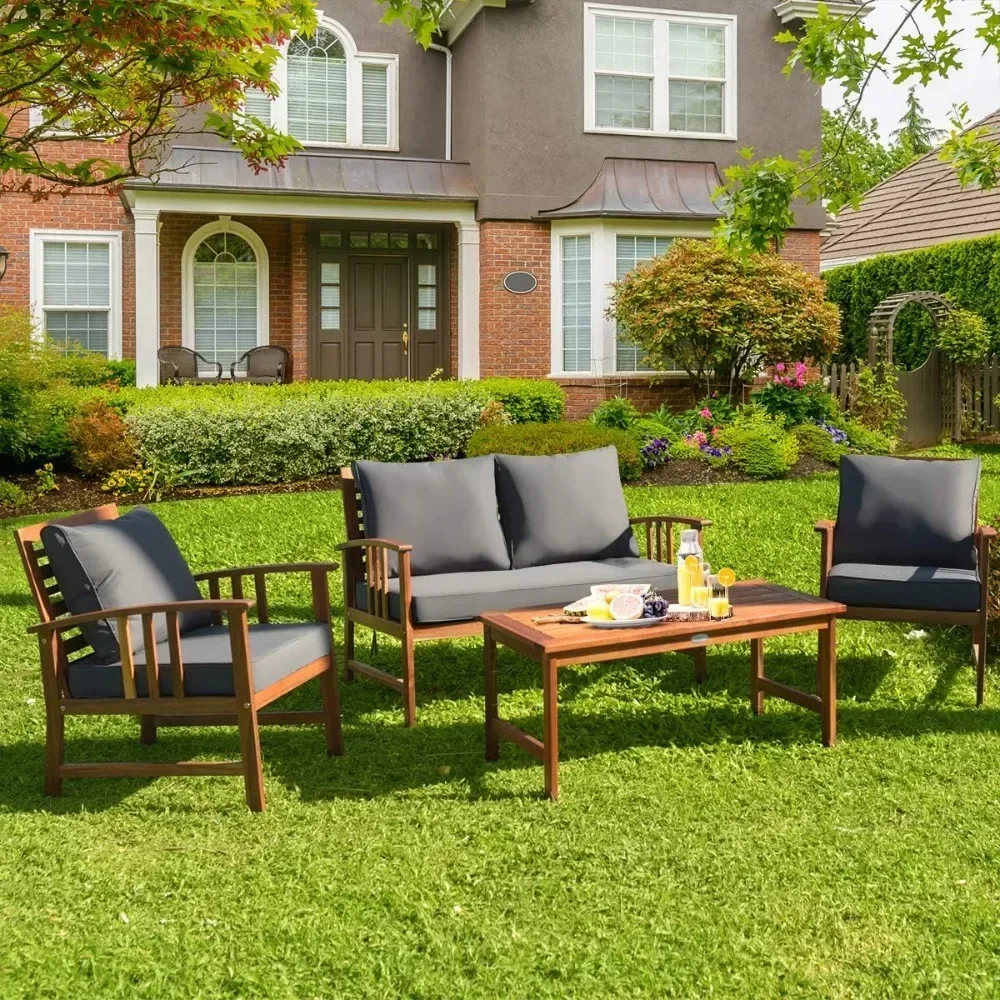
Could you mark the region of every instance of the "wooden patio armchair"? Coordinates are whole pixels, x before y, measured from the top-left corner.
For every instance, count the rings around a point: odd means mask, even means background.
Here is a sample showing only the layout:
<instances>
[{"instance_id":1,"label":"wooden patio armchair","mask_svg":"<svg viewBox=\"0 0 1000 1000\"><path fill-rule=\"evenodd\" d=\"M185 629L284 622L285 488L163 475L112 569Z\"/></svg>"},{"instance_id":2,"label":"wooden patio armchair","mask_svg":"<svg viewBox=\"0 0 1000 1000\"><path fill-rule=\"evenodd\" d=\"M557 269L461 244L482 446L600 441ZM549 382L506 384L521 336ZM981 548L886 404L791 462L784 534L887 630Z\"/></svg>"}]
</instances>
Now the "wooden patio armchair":
<instances>
[{"instance_id":1,"label":"wooden patio armchair","mask_svg":"<svg viewBox=\"0 0 1000 1000\"><path fill-rule=\"evenodd\" d=\"M221 363L210 361L192 349L180 346L161 347L157 353L159 368L159 384L206 384L220 381L223 373ZM208 376L200 375L201 369L215 369L215 374Z\"/></svg>"},{"instance_id":2,"label":"wooden patio armchair","mask_svg":"<svg viewBox=\"0 0 1000 1000\"><path fill-rule=\"evenodd\" d=\"M230 377L234 381L256 384L274 384L286 382L289 358L288 350L278 345L266 345L252 348L241 355L239 359L230 366ZM237 368L245 368L245 374L237 374Z\"/></svg>"},{"instance_id":3,"label":"wooden patio armchair","mask_svg":"<svg viewBox=\"0 0 1000 1000\"><path fill-rule=\"evenodd\" d=\"M411 563L412 545L398 540L365 537L362 498L352 468L344 467L340 469L347 541L337 546L342 553L345 602L345 680L352 681L357 673L402 694L405 726L414 726L416 719L415 642L483 635L482 623L477 619L443 623L421 623L414 620ZM631 529L645 542L647 559L670 563L674 560L674 528L696 528L699 533L712 522L706 519L669 515L630 518ZM356 658L356 630L358 625L372 629L372 652L376 651L378 634L388 635L398 640L402 647L402 676L398 677ZM705 648L692 651L697 680L703 681L706 671ZM390 588L390 578L397 575L399 584Z\"/></svg>"},{"instance_id":4,"label":"wooden patio armchair","mask_svg":"<svg viewBox=\"0 0 1000 1000\"><path fill-rule=\"evenodd\" d=\"M929 459L874 456L848 456L841 460L838 518L816 522L815 530L821 534L820 596L847 604L846 619L969 626L972 631L972 649L976 670L976 705L984 702L989 588L990 547L997 534L992 527L978 524L979 460Z\"/></svg>"},{"instance_id":5,"label":"wooden patio armchair","mask_svg":"<svg viewBox=\"0 0 1000 1000\"><path fill-rule=\"evenodd\" d=\"M263 724L316 724L324 727L328 755L342 754L341 718L329 602L329 574L338 568L337 563L297 563L241 567L196 574L192 588L198 591L198 580L208 585L209 599L146 602L71 614L42 538L49 526L72 528L118 521L117 506L108 504L61 520L16 529L15 540L40 619L29 631L38 637L46 715L45 794L60 795L65 777L155 777L169 775L243 775L249 809L259 812L266 808L258 727ZM140 743L152 744L159 726L236 725L239 729L241 753L239 760L217 761L70 763L64 761L64 726L67 715L132 715L141 717ZM281 573L309 573L315 624L270 624L266 578ZM318 676L324 704L321 711L261 711L277 699ZM100 624L110 631L115 624L117 654L100 661L87 630ZM209 615L212 624L185 632L185 617ZM252 578L255 600L244 597L244 580ZM229 580L232 597L220 597L220 582ZM166 641L158 637L159 622L165 622ZM249 611L256 606L258 623L249 622Z\"/></svg>"}]
</instances>

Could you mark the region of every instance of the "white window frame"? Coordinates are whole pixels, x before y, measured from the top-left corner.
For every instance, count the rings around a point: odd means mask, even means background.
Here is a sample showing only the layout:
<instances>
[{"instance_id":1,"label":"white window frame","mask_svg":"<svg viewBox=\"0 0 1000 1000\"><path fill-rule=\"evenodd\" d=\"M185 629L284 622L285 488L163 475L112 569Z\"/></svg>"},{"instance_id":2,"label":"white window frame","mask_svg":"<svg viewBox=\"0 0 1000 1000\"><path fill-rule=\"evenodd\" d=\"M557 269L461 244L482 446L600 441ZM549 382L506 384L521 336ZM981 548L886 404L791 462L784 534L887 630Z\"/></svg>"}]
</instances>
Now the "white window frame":
<instances>
[{"instance_id":1,"label":"white window frame","mask_svg":"<svg viewBox=\"0 0 1000 1000\"><path fill-rule=\"evenodd\" d=\"M585 93L584 97L585 131L591 133L688 138L735 141L738 135L737 116L737 16L733 14L711 14L633 6L587 3L584 7L585 26L584 41ZM652 22L653 29L652 127L648 130L596 125L596 22L598 17L618 17ZM694 25L704 25L726 28L726 73L723 89L723 129L722 133L671 130L669 126L669 25L671 21ZM694 77L682 77L693 80L699 79Z\"/></svg>"},{"instance_id":2,"label":"white window frame","mask_svg":"<svg viewBox=\"0 0 1000 1000\"><path fill-rule=\"evenodd\" d=\"M550 339L551 343L550 372L548 377L562 379L585 379L611 376L622 379L636 379L648 381L652 375L663 375L661 371L617 371L617 323L605 314L611 302L611 283L616 280L616 243L618 235L627 235L706 239L711 237L714 224L710 219L703 222L668 220L608 219L554 220L551 225L550 272L551 276ZM562 287L562 237L588 235L591 239L591 371L563 371Z\"/></svg>"},{"instance_id":3,"label":"white window frame","mask_svg":"<svg viewBox=\"0 0 1000 1000\"><path fill-rule=\"evenodd\" d=\"M30 229L29 234L29 288L30 308L35 327L40 338L45 332L44 273L44 245L48 242L71 243L106 243L109 247L109 290L107 359L119 361L122 357L122 235L120 231L84 230ZM52 306L53 311L70 311L93 312L102 310L93 307L79 308Z\"/></svg>"},{"instance_id":4,"label":"white window frame","mask_svg":"<svg viewBox=\"0 0 1000 1000\"><path fill-rule=\"evenodd\" d=\"M260 236L250 227L224 216L198 228L188 239L183 249L181 263L182 276L181 289L182 311L182 345L195 351L194 263L197 249L205 239L217 233L231 233L245 239L254 251L257 259L257 346L269 345L269 260L266 246ZM224 378L230 374L224 371Z\"/></svg>"},{"instance_id":5,"label":"white window frame","mask_svg":"<svg viewBox=\"0 0 1000 1000\"><path fill-rule=\"evenodd\" d=\"M399 58L397 54L360 52L350 33L342 24L320 13L317 26L335 34L343 46L346 60L347 84L347 141L343 143L312 141L302 143L309 148L359 149L399 152L398 123L398 66ZM387 144L363 143L363 86L362 77L364 64L385 66L387 70ZM273 80L280 92L271 100L271 125L282 132L288 132L287 71L288 41L280 47L280 55L274 67Z\"/></svg>"}]
</instances>

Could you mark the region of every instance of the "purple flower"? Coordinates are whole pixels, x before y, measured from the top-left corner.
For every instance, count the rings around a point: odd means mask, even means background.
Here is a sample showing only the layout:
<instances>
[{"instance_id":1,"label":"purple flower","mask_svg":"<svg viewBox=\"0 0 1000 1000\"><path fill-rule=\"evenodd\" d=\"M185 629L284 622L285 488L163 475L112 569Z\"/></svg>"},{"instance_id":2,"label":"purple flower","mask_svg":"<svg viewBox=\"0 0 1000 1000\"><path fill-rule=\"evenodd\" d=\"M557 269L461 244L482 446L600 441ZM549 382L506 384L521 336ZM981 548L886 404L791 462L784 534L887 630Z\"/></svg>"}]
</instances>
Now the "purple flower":
<instances>
[{"instance_id":1,"label":"purple flower","mask_svg":"<svg viewBox=\"0 0 1000 1000\"><path fill-rule=\"evenodd\" d=\"M731 455L732 451L730 446L717 447L706 444L700 445L700 451L710 457L719 458Z\"/></svg>"}]
</instances>

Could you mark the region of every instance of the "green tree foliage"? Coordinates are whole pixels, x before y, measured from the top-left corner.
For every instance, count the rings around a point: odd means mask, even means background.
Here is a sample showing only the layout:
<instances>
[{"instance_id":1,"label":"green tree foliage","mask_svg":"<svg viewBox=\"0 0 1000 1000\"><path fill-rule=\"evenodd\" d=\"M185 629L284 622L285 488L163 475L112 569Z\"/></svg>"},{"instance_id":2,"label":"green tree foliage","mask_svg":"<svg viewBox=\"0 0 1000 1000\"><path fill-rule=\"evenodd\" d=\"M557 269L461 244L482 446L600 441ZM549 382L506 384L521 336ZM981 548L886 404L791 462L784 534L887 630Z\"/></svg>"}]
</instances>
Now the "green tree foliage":
<instances>
[{"instance_id":1,"label":"green tree foliage","mask_svg":"<svg viewBox=\"0 0 1000 1000\"><path fill-rule=\"evenodd\" d=\"M801 358L825 358L838 348L839 319L835 305L824 300L824 282L772 252L737 254L717 240L676 240L665 254L639 266L614 285L610 313L645 352L653 369L686 371L694 397L716 390L732 397L764 364Z\"/></svg>"},{"instance_id":2,"label":"green tree foliage","mask_svg":"<svg viewBox=\"0 0 1000 1000\"><path fill-rule=\"evenodd\" d=\"M240 113L248 87L274 92L271 73L279 54L277 46L294 31L311 32L316 24L313 0L48 0L44 3L21 0L0 7L0 189L45 191L51 188L97 187L142 174L153 174L166 142L188 131L208 132L234 143L256 170L280 162L300 144L257 120ZM108 155L81 154L78 139L101 141L109 150ZM33 107L42 111L37 121L28 112Z\"/></svg>"},{"instance_id":3,"label":"green tree foliage","mask_svg":"<svg viewBox=\"0 0 1000 1000\"><path fill-rule=\"evenodd\" d=\"M847 15L832 12L825 3L818 4L816 15L807 18L802 32L782 31L775 40L789 47L786 76L801 70L816 84L838 83L844 93L848 112L845 123L851 123L873 76L885 73L896 85L911 82L924 87L945 80L962 65L962 48L954 18L959 9L971 6L964 0L909 0L900 6L899 23L886 37L878 39L862 18L864 0L853 0L858 10ZM861 193L830 181L830 173L843 172L822 150L803 150L793 159L777 155L755 160L753 151L748 149L745 161L727 170L721 194L728 208L718 230L721 237L742 251L763 250L782 241L789 226L792 201L827 199L829 211L835 213L848 204L857 204ZM950 134L942 145L940 157L953 165L962 186L995 187L1000 181L1000 145L984 126L970 127L967 105L958 107L953 117ZM974 13L977 24L976 35L989 56L1000 54L1000 7L995 0L981 0ZM911 126L902 128L907 140L931 141L914 94L915 116L908 114ZM923 32L912 17L921 11L936 21L936 31Z\"/></svg>"},{"instance_id":4,"label":"green tree foliage","mask_svg":"<svg viewBox=\"0 0 1000 1000\"><path fill-rule=\"evenodd\" d=\"M901 143L886 145L880 139L877 119L868 119L859 114L851 115L851 109L842 108L835 111L822 110L822 125L825 196L830 203L848 204L891 175L909 164L913 158L913 152Z\"/></svg>"},{"instance_id":5,"label":"green tree foliage","mask_svg":"<svg viewBox=\"0 0 1000 1000\"><path fill-rule=\"evenodd\" d=\"M952 242L925 249L883 256L834 269L824 274L828 298L839 307L842 319L842 344L837 360L848 361L867 357L867 319L880 301L892 294L925 290L948 294L957 307L974 310L984 318L990 331L991 351L1000 348L1000 237L987 237L982 239ZM897 318L894 340L894 362L909 370L923 362L931 345L932 326L924 310L918 306L909 306Z\"/></svg>"},{"instance_id":6,"label":"green tree foliage","mask_svg":"<svg viewBox=\"0 0 1000 1000\"><path fill-rule=\"evenodd\" d=\"M925 155L946 135L943 130L933 128L930 120L924 115L922 106L916 94L916 87L911 87L907 93L905 110L898 127L891 135L900 148L915 157Z\"/></svg>"}]
</instances>

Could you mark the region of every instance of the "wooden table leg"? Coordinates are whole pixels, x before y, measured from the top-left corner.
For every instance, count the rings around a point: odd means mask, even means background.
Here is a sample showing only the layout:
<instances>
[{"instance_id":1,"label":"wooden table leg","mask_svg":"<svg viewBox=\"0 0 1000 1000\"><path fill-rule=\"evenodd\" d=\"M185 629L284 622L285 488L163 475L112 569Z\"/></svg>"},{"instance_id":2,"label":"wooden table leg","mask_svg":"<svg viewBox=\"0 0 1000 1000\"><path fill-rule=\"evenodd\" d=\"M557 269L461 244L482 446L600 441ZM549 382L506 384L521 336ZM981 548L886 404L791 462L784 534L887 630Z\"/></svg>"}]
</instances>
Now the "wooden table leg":
<instances>
[{"instance_id":1,"label":"wooden table leg","mask_svg":"<svg viewBox=\"0 0 1000 1000\"><path fill-rule=\"evenodd\" d=\"M829 747L835 745L837 737L836 702L837 693L836 672L837 668L836 655L836 619L831 616L826 627L818 632L818 649L819 678L818 693L821 700L821 724L823 745Z\"/></svg>"},{"instance_id":2,"label":"wooden table leg","mask_svg":"<svg viewBox=\"0 0 1000 1000\"><path fill-rule=\"evenodd\" d=\"M496 725L498 714L498 689L496 641L490 628L487 625L484 629L485 707L486 743L486 760L497 760L499 756L499 741Z\"/></svg>"},{"instance_id":3,"label":"wooden table leg","mask_svg":"<svg viewBox=\"0 0 1000 1000\"><path fill-rule=\"evenodd\" d=\"M752 712L756 715L762 714L764 705L764 694L760 687L759 681L764 678L763 639L750 639L751 666L750 677L750 699Z\"/></svg>"},{"instance_id":4,"label":"wooden table leg","mask_svg":"<svg viewBox=\"0 0 1000 1000\"><path fill-rule=\"evenodd\" d=\"M543 656L541 665L543 678L543 763L545 775L545 793L550 799L557 800L559 795L558 752L558 705L557 668L548 657Z\"/></svg>"},{"instance_id":5,"label":"wooden table leg","mask_svg":"<svg viewBox=\"0 0 1000 1000\"><path fill-rule=\"evenodd\" d=\"M691 653L694 664L694 671L696 683L700 685L706 681L707 677L707 655L705 647L693 649Z\"/></svg>"}]
</instances>

